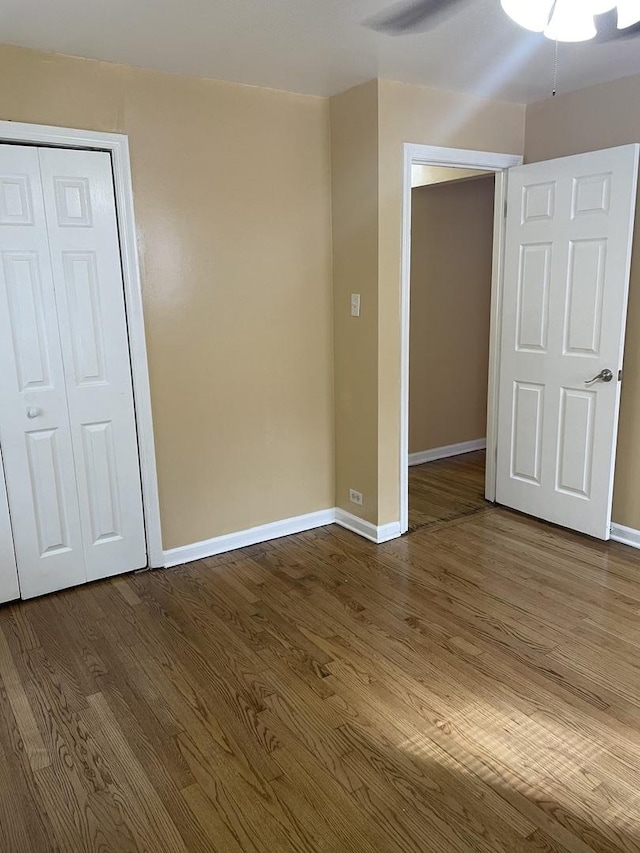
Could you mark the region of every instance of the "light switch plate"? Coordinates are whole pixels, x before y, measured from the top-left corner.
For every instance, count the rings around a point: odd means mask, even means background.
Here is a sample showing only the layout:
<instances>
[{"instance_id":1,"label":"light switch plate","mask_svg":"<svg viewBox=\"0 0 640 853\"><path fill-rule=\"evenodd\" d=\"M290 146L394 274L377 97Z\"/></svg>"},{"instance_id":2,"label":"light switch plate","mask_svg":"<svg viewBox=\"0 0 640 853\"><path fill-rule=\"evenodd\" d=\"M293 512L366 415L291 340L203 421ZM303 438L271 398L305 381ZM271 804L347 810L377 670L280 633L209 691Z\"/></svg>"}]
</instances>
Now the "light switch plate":
<instances>
[{"instance_id":1,"label":"light switch plate","mask_svg":"<svg viewBox=\"0 0 640 853\"><path fill-rule=\"evenodd\" d=\"M351 310L350 312L352 317L360 317L360 294L356 293L351 293Z\"/></svg>"}]
</instances>

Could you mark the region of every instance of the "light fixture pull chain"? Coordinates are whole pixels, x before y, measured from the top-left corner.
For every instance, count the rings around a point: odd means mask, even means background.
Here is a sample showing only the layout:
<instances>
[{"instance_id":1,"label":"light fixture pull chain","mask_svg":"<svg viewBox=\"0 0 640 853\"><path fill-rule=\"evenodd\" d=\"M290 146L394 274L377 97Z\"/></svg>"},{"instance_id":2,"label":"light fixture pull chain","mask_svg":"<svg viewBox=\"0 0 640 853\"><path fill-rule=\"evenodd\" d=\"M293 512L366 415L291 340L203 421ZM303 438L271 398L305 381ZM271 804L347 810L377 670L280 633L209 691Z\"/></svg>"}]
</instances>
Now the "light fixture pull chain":
<instances>
[{"instance_id":1,"label":"light fixture pull chain","mask_svg":"<svg viewBox=\"0 0 640 853\"><path fill-rule=\"evenodd\" d=\"M555 97L557 92L558 63L559 42L556 39L555 44L554 66L553 71L553 83L552 96Z\"/></svg>"}]
</instances>

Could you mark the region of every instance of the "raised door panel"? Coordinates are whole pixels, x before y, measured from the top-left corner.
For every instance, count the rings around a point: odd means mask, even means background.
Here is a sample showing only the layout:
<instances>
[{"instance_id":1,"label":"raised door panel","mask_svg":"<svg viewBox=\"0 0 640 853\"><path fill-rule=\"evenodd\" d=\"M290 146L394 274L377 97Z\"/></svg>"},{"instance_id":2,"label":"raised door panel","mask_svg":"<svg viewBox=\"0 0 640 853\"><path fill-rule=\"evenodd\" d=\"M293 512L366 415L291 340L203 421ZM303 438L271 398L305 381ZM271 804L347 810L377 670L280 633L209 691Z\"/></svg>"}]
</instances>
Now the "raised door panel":
<instances>
[{"instance_id":1,"label":"raised door panel","mask_svg":"<svg viewBox=\"0 0 640 853\"><path fill-rule=\"evenodd\" d=\"M569 245L569 267L568 271L564 331L563 351L565 355L578 355L598 357L601 351L605 275L606 267L607 239L573 240Z\"/></svg>"},{"instance_id":2,"label":"raised door panel","mask_svg":"<svg viewBox=\"0 0 640 853\"><path fill-rule=\"evenodd\" d=\"M93 221L91 202L91 196L88 178L72 178L61 176L53 177L56 212L56 222L59 227L92 227Z\"/></svg>"},{"instance_id":3,"label":"raised door panel","mask_svg":"<svg viewBox=\"0 0 640 853\"><path fill-rule=\"evenodd\" d=\"M83 582L86 578L78 501L55 297L52 278L37 149L17 146L0 146L0 436L16 559L23 598L34 596Z\"/></svg>"},{"instance_id":4,"label":"raised door panel","mask_svg":"<svg viewBox=\"0 0 640 853\"><path fill-rule=\"evenodd\" d=\"M540 486L541 480L542 436L544 396L544 386L538 384L515 382L513 390L513 409L511 451L511 477Z\"/></svg>"},{"instance_id":5,"label":"raised door panel","mask_svg":"<svg viewBox=\"0 0 640 853\"><path fill-rule=\"evenodd\" d=\"M62 334L64 362L82 516L82 523L88 578L93 579L140 568L147 565L138 452L124 297L110 159L107 153L42 149L40 157L55 287Z\"/></svg>"},{"instance_id":6,"label":"raised door panel","mask_svg":"<svg viewBox=\"0 0 640 853\"><path fill-rule=\"evenodd\" d=\"M516 350L523 352L545 352L547 348L549 309L549 295L551 264L551 243L524 245L520 246L520 260L518 277Z\"/></svg>"},{"instance_id":7,"label":"raised door panel","mask_svg":"<svg viewBox=\"0 0 640 853\"><path fill-rule=\"evenodd\" d=\"M122 539L122 508L116 463L116 453L114 441L114 431L112 422L86 424L82 426L84 456L83 461L87 475L91 520L91 544Z\"/></svg>"},{"instance_id":8,"label":"raised door panel","mask_svg":"<svg viewBox=\"0 0 640 853\"><path fill-rule=\"evenodd\" d=\"M571 217L573 219L601 214L608 215L610 207L612 180L612 172L602 174L594 174L582 175L573 179L572 186Z\"/></svg>"},{"instance_id":9,"label":"raised door panel","mask_svg":"<svg viewBox=\"0 0 640 853\"><path fill-rule=\"evenodd\" d=\"M556 206L556 180L544 182L524 184L522 188L522 203L521 224L524 225L537 222L552 222L555 216Z\"/></svg>"},{"instance_id":10,"label":"raised door panel","mask_svg":"<svg viewBox=\"0 0 640 853\"><path fill-rule=\"evenodd\" d=\"M34 221L30 179L30 175L10 174L0 174L0 225L33 225Z\"/></svg>"},{"instance_id":11,"label":"raised door panel","mask_svg":"<svg viewBox=\"0 0 640 853\"><path fill-rule=\"evenodd\" d=\"M106 383L108 380L105 367L104 321L103 323L96 252L65 252L61 255L73 357L74 379L76 386L99 383Z\"/></svg>"},{"instance_id":12,"label":"raised door panel","mask_svg":"<svg viewBox=\"0 0 640 853\"><path fill-rule=\"evenodd\" d=\"M16 380L20 391L52 388L49 336L46 329L44 298L41 281L38 251L17 251L3 250L1 254L6 298L8 309L8 319L10 324Z\"/></svg>"},{"instance_id":13,"label":"raised door panel","mask_svg":"<svg viewBox=\"0 0 640 853\"><path fill-rule=\"evenodd\" d=\"M59 439L59 430L55 428L32 430L25 433L30 482L34 505L39 555L43 557L56 553L71 551L67 514L62 486L64 474L62 467Z\"/></svg>"},{"instance_id":14,"label":"raised door panel","mask_svg":"<svg viewBox=\"0 0 640 853\"><path fill-rule=\"evenodd\" d=\"M597 392L567 388L560 388L560 398L558 431L558 449L556 467L556 490L572 496L589 500L591 496L592 475L595 449L594 444L594 430L597 401Z\"/></svg>"}]
</instances>

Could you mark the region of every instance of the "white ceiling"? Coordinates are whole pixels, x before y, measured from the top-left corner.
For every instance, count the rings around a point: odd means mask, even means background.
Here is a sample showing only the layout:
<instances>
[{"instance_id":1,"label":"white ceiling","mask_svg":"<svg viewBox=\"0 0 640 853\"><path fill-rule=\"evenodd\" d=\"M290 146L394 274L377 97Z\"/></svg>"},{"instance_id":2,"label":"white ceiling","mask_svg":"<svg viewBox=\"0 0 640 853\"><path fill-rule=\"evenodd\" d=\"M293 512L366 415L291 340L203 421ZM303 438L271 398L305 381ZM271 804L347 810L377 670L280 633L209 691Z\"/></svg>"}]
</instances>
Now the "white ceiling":
<instances>
[{"instance_id":1,"label":"white ceiling","mask_svg":"<svg viewBox=\"0 0 640 853\"><path fill-rule=\"evenodd\" d=\"M499 0L469 0L459 11L430 31L406 36L381 35L361 25L365 19L393 5L392 0L139 0L0 0L0 42L164 70L329 96L376 76L526 103L550 95L553 63L553 45L542 37L521 30L502 13ZM559 91L566 91L640 72L640 39L605 44L560 45Z\"/></svg>"}]
</instances>

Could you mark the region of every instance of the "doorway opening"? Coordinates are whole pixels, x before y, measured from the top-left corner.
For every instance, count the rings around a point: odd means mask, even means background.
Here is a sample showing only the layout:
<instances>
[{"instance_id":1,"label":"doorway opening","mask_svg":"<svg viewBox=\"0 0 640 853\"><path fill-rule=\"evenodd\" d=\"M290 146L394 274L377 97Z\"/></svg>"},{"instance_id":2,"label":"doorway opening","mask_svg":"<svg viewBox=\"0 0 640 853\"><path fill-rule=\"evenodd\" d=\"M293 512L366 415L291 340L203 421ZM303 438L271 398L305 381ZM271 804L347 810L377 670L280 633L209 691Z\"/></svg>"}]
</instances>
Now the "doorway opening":
<instances>
[{"instance_id":1,"label":"doorway opening","mask_svg":"<svg viewBox=\"0 0 640 853\"><path fill-rule=\"evenodd\" d=\"M410 284L411 288L409 370L409 531L441 524L479 512L485 508L485 462L495 191L495 172L440 166L412 165Z\"/></svg>"},{"instance_id":2,"label":"doorway opening","mask_svg":"<svg viewBox=\"0 0 640 853\"><path fill-rule=\"evenodd\" d=\"M485 373L484 386L486 390L486 434L477 438L486 440L486 459L484 475L484 498L495 501L496 473L497 395L493 380L499 360L501 283L504 248L506 189L506 173L509 168L522 164L522 156L456 149L405 143L404 151L402 284L401 295L401 366L400 493L399 497L401 533L405 533L409 529L410 411L409 406L411 318L410 307L411 280L413 184L425 179L431 183L440 173L440 182L454 183L453 178L475 179L479 172L484 173L481 177L493 181L493 221L491 245L490 326L488 337L488 369ZM461 255L464 250L466 235L461 233L455 251ZM437 363L431 366L430 375L437 376L443 360L440 356ZM414 452L431 448L414 448Z\"/></svg>"}]
</instances>

